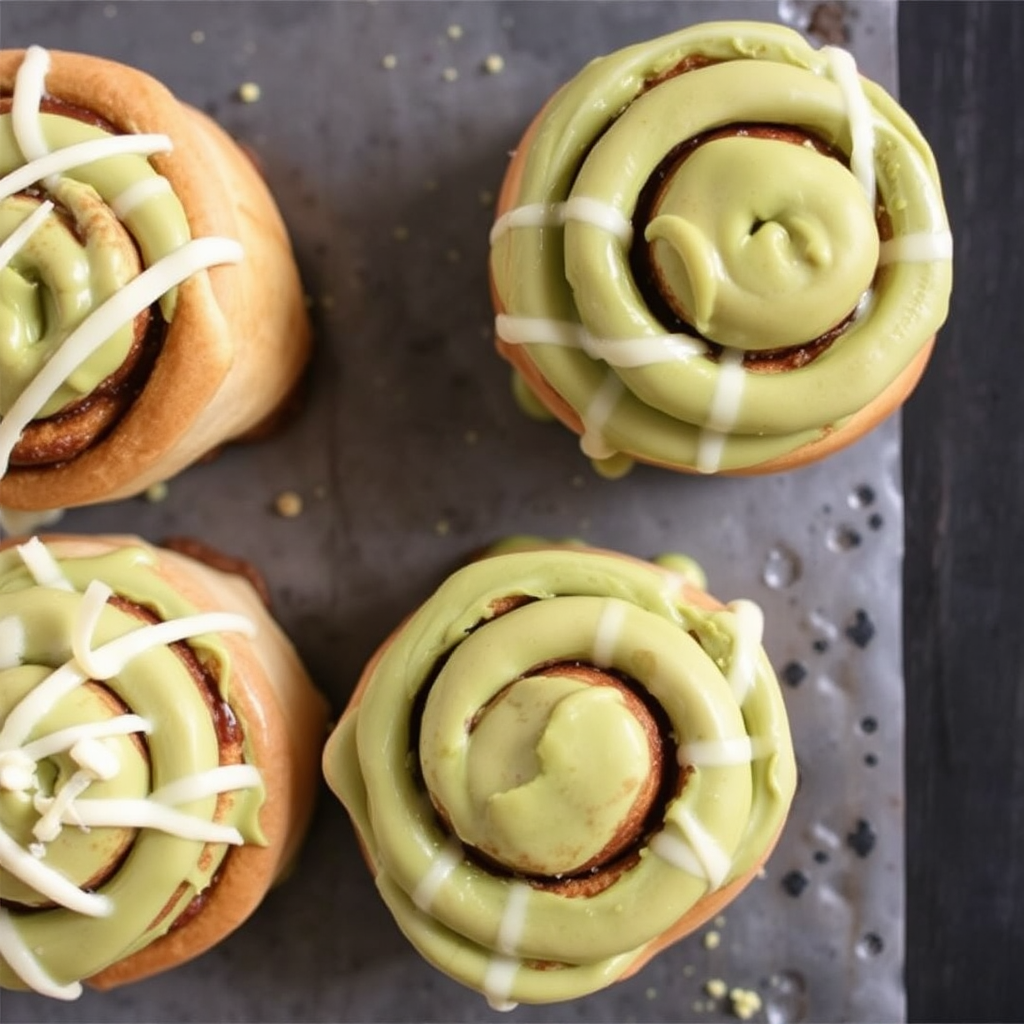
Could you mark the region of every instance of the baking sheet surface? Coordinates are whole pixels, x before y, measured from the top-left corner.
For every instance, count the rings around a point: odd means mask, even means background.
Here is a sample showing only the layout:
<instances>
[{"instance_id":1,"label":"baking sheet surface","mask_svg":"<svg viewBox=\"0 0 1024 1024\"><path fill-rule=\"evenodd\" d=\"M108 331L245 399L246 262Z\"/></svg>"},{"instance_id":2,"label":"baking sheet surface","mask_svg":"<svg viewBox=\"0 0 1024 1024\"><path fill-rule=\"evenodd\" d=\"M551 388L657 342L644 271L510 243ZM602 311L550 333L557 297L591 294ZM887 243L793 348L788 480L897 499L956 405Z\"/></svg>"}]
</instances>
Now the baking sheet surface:
<instances>
[{"instance_id":1,"label":"baking sheet surface","mask_svg":"<svg viewBox=\"0 0 1024 1024\"><path fill-rule=\"evenodd\" d=\"M643 556L683 550L703 563L717 597L756 599L767 613L766 646L781 676L799 760L801 782L787 830L765 873L717 922L664 953L632 980L576 1003L516 1009L510 1020L668 1021L732 1019L729 1003L704 991L710 979L759 993L766 1022L903 1019L902 689L900 630L902 515L897 421L827 463L780 477L735 481L681 477L641 467L617 483L594 476L568 432L522 418L510 397L507 367L493 354L485 260L492 205L510 149L547 95L593 56L697 21L751 16L808 27L816 5L801 3L533 3L58 3L3 0L0 45L75 49L113 57L145 69L213 116L255 153L283 208L309 294L318 342L305 408L283 433L265 444L234 447L171 482L166 499L69 512L61 525L71 532L134 531L152 540L188 533L260 565L272 587L275 610L337 712L341 710L364 662L395 623L474 550L512 532L574 537ZM497 1019L483 1000L422 963L395 927L364 868L346 814L325 791L296 871L244 927L216 950L171 974L70 1004L4 991L3 1020L462 1021ZM863 72L895 87L895 3L837 5ZM302 515L286 519L274 511L274 498L287 490L302 496ZM256 103L239 100L243 82L260 86ZM505 63L497 74L483 68L492 53Z\"/></svg>"}]
</instances>

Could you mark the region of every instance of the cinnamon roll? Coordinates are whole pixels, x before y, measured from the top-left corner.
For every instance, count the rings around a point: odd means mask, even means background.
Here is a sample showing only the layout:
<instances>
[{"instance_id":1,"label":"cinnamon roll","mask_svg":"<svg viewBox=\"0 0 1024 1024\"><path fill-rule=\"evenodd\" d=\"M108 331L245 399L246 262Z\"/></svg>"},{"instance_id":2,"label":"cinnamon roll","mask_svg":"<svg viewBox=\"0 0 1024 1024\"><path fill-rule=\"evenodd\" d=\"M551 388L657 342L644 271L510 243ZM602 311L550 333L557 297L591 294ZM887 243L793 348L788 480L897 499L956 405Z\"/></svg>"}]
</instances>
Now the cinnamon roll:
<instances>
[{"instance_id":1,"label":"cinnamon roll","mask_svg":"<svg viewBox=\"0 0 1024 1024\"><path fill-rule=\"evenodd\" d=\"M52 536L3 545L0 561L0 985L28 989L59 999L76 999L84 982L105 989L160 972L202 953L242 924L294 858L311 814L326 723L326 704L303 670L296 653L247 580L133 538Z\"/></svg>"},{"instance_id":2,"label":"cinnamon roll","mask_svg":"<svg viewBox=\"0 0 1024 1024\"><path fill-rule=\"evenodd\" d=\"M830 45L817 51L791 30L776 25L728 22L700 25L594 60L550 99L527 130L506 172L491 237L490 270L498 350L514 367L519 394L536 412L556 417L580 436L581 448L607 476L620 474L636 461L702 474L783 471L826 456L863 436L901 403L919 379L947 310L951 281L951 242L935 160L914 122L880 86L859 76L851 54Z\"/></svg>"},{"instance_id":3,"label":"cinnamon roll","mask_svg":"<svg viewBox=\"0 0 1024 1024\"><path fill-rule=\"evenodd\" d=\"M578 545L538 548L513 544L456 572L390 637L371 660L324 751L324 773L351 816L380 892L402 931L427 960L499 1007L573 999L631 975L656 953L718 913L755 875L780 833L795 788L795 764L781 692L761 645L762 613L748 600L723 606L693 586L681 571Z\"/></svg>"},{"instance_id":4,"label":"cinnamon roll","mask_svg":"<svg viewBox=\"0 0 1024 1024\"><path fill-rule=\"evenodd\" d=\"M209 117L181 103L162 85L140 71L106 59L34 48L0 52L0 506L18 510L61 508L126 497L168 478L216 447L265 428L293 394L309 353L309 329L301 287L284 223L264 182L250 158Z\"/></svg>"}]
</instances>

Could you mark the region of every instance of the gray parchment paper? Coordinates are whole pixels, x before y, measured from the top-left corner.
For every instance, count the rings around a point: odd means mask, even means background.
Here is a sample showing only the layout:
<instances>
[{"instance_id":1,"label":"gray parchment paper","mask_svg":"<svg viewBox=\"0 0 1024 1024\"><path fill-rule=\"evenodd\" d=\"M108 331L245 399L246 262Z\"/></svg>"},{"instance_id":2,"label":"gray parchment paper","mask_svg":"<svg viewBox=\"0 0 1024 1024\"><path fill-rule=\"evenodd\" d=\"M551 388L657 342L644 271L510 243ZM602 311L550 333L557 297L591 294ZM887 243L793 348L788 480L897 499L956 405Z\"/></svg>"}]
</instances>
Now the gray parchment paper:
<instances>
[{"instance_id":1,"label":"gray parchment paper","mask_svg":"<svg viewBox=\"0 0 1024 1024\"><path fill-rule=\"evenodd\" d=\"M515 1010L511 1020L668 1021L732 1020L729 1003L704 992L710 978L759 993L766 1021L891 1021L903 1018L903 908L901 600L902 512L897 421L822 465L779 477L738 480L687 478L640 467L618 483L594 476L569 432L522 418L510 397L507 367L492 353L486 263L491 207L511 147L546 96L594 55L701 20L752 17L806 25L812 5L785 3L404 2L62 3L3 1L0 40L5 48L35 43L111 56L143 68L216 118L256 153L289 223L311 302L318 345L305 408L284 432L264 444L236 447L172 480L166 500L73 511L60 524L69 531L135 531L150 539L188 533L259 564L271 584L276 612L337 712L341 710L366 658L391 627L472 551L510 532L576 537L643 556L683 550L701 561L719 598L752 597L766 610L766 646L785 683L802 778L789 825L766 871L715 925L673 947L629 982L573 1004ZM2 993L3 1020L296 1021L472 1021L498 1018L482 1000L423 964L394 927L362 863L346 814L325 791L298 867L243 928L213 952L169 975L67 1005L20 993ZM895 3L846 3L845 23L862 70L895 87ZM304 512L291 520L274 513L274 498L288 489L303 497ZM261 87L258 102L241 103L238 88L248 81ZM500 74L482 67L491 53L505 60Z\"/></svg>"}]
</instances>

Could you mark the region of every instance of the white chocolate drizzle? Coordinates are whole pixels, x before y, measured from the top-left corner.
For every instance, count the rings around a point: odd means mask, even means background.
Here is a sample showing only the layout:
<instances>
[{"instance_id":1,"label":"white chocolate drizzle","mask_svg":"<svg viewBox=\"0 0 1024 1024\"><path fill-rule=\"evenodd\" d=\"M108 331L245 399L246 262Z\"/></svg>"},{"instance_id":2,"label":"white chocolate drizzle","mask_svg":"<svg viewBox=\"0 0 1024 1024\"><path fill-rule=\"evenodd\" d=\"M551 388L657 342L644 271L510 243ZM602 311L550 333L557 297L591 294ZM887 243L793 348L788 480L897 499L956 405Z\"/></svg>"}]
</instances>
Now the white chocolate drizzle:
<instances>
[{"instance_id":1,"label":"white chocolate drizzle","mask_svg":"<svg viewBox=\"0 0 1024 1024\"><path fill-rule=\"evenodd\" d=\"M607 339L594 337L581 323L536 317L524 317L499 314L496 318L495 331L500 340L511 345L553 345L581 350L592 359L619 368L638 368L673 362L685 362L708 351L706 345L698 339L682 334L661 334L631 339Z\"/></svg>"},{"instance_id":2,"label":"white chocolate drizzle","mask_svg":"<svg viewBox=\"0 0 1024 1024\"><path fill-rule=\"evenodd\" d=\"M879 253L879 265L885 265L901 262L928 262L952 259L953 238L949 231L943 232L920 232L900 236L881 242Z\"/></svg>"},{"instance_id":3,"label":"white chocolate drizzle","mask_svg":"<svg viewBox=\"0 0 1024 1024\"><path fill-rule=\"evenodd\" d=\"M45 200L38 205L36 209L21 222L18 226L0 245L0 269L6 267L13 257L26 243L31 236L49 215L55 206L51 200Z\"/></svg>"},{"instance_id":4,"label":"white chocolate drizzle","mask_svg":"<svg viewBox=\"0 0 1024 1024\"><path fill-rule=\"evenodd\" d=\"M721 767L741 765L769 756L775 748L767 738L741 736L721 739L685 742L679 745L677 753L678 763L683 766L690 765L697 767Z\"/></svg>"},{"instance_id":5,"label":"white chocolate drizzle","mask_svg":"<svg viewBox=\"0 0 1024 1024\"><path fill-rule=\"evenodd\" d=\"M0 954L18 977L33 990L43 995L62 1000L69 1001L77 999L81 996L83 986L78 982L60 985L42 969L35 955L23 940L9 911L0 907Z\"/></svg>"},{"instance_id":6,"label":"white chocolate drizzle","mask_svg":"<svg viewBox=\"0 0 1024 1024\"><path fill-rule=\"evenodd\" d=\"M412 901L424 913L429 912L438 893L448 878L461 861L463 857L462 845L456 837L452 836L441 848L412 894Z\"/></svg>"},{"instance_id":7,"label":"white chocolate drizzle","mask_svg":"<svg viewBox=\"0 0 1024 1024\"><path fill-rule=\"evenodd\" d=\"M699 872L691 871L692 864L683 869L708 881L712 889L717 889L723 884L731 868L731 859L718 842L688 810L676 804L666 813L666 821L672 823L679 829L683 841L680 845L664 844L668 850L689 850L699 867ZM665 856L659 848L653 851L660 856ZM655 839L669 834L663 831ZM655 844L653 839L650 847L653 849Z\"/></svg>"},{"instance_id":8,"label":"white chocolate drizzle","mask_svg":"<svg viewBox=\"0 0 1024 1024\"><path fill-rule=\"evenodd\" d=\"M67 378L122 325L130 321L166 292L199 271L218 264L239 262L243 256L242 246L234 240L216 237L193 239L149 267L90 313L69 336L12 405L7 415L0 422L0 476L6 473L11 454L23 431Z\"/></svg>"},{"instance_id":9,"label":"white chocolate drizzle","mask_svg":"<svg viewBox=\"0 0 1024 1024\"><path fill-rule=\"evenodd\" d=\"M614 652L626 618L627 604L619 600L609 599L604 602L595 632L591 657L594 664L602 669L614 664Z\"/></svg>"},{"instance_id":10,"label":"white chocolate drizzle","mask_svg":"<svg viewBox=\"0 0 1024 1024\"><path fill-rule=\"evenodd\" d=\"M16 546L19 556L38 586L67 591L73 591L73 586L66 578L50 552L36 536L24 544Z\"/></svg>"},{"instance_id":11,"label":"white chocolate drizzle","mask_svg":"<svg viewBox=\"0 0 1024 1024\"><path fill-rule=\"evenodd\" d=\"M49 150L44 138L39 117L40 106L45 86L45 79L50 67L50 57L48 51L34 44L28 48L16 74L11 111L11 122L16 141L24 159L29 162L45 156Z\"/></svg>"},{"instance_id":12,"label":"white chocolate drizzle","mask_svg":"<svg viewBox=\"0 0 1024 1024\"><path fill-rule=\"evenodd\" d=\"M500 953L510 956L517 955L525 925L528 899L531 891L529 885L521 882L511 882L508 888L508 898L502 916L497 934L496 947Z\"/></svg>"},{"instance_id":13,"label":"white chocolate drizzle","mask_svg":"<svg viewBox=\"0 0 1024 1024\"><path fill-rule=\"evenodd\" d=\"M577 221L599 228L614 236L623 246L628 247L632 243L633 231L631 222L620 210L605 201L590 197L578 196L559 203L539 203L527 204L511 209L497 218L489 233L489 242L492 246L509 231L516 228L539 228L562 227L569 221Z\"/></svg>"},{"instance_id":14,"label":"white chocolate drizzle","mask_svg":"<svg viewBox=\"0 0 1024 1024\"><path fill-rule=\"evenodd\" d=\"M110 207L114 214L119 220L123 221L134 211L152 198L172 193L172 187L168 179L159 174L140 179L128 187L110 202Z\"/></svg>"},{"instance_id":15,"label":"white chocolate drizzle","mask_svg":"<svg viewBox=\"0 0 1024 1024\"><path fill-rule=\"evenodd\" d=\"M746 378L743 363L744 352L734 349L724 349L719 362L717 379L706 423L699 433L697 449L696 468L703 473L714 473L719 469L726 439L728 434L735 422L741 407Z\"/></svg>"},{"instance_id":16,"label":"white chocolate drizzle","mask_svg":"<svg viewBox=\"0 0 1024 1024\"><path fill-rule=\"evenodd\" d=\"M757 604L748 600L735 600L726 607L733 614L723 616L723 621L731 620L731 630L733 637L733 646L726 678L738 704L743 705L753 685L756 672L756 663L763 635L764 619L763 612Z\"/></svg>"},{"instance_id":17,"label":"white chocolate drizzle","mask_svg":"<svg viewBox=\"0 0 1024 1024\"><path fill-rule=\"evenodd\" d=\"M583 431L579 442L581 451L591 459L600 460L608 458L616 454L615 449L608 445L603 433L604 427L612 415L615 406L625 390L623 383L617 375L609 372L581 416Z\"/></svg>"},{"instance_id":18,"label":"white chocolate drizzle","mask_svg":"<svg viewBox=\"0 0 1024 1024\"><path fill-rule=\"evenodd\" d=\"M24 656L25 646L25 630L21 619L16 616L10 616L0 620L0 670L12 668L21 664Z\"/></svg>"},{"instance_id":19,"label":"white chocolate drizzle","mask_svg":"<svg viewBox=\"0 0 1024 1024\"><path fill-rule=\"evenodd\" d=\"M850 168L873 210L875 203L875 177L874 160L875 138L872 109L864 91L854 58L848 51L838 47L826 46L821 51L827 60L829 73L841 92L851 132Z\"/></svg>"}]
</instances>

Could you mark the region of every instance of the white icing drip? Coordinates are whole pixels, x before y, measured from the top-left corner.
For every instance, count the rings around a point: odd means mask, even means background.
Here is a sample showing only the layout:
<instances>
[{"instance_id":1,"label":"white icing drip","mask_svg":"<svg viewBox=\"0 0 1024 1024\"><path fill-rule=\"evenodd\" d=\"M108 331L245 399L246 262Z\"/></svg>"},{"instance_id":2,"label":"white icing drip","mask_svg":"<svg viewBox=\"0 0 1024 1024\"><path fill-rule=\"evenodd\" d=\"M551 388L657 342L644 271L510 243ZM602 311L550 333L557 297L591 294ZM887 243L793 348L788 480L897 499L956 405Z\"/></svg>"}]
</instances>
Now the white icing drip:
<instances>
[{"instance_id":1,"label":"white icing drip","mask_svg":"<svg viewBox=\"0 0 1024 1024\"><path fill-rule=\"evenodd\" d=\"M724 882L731 868L731 859L711 833L706 830L689 811L677 806L666 815L666 819L672 821L681 831L686 842L699 862L705 877L713 889L719 888Z\"/></svg>"},{"instance_id":2,"label":"white icing drip","mask_svg":"<svg viewBox=\"0 0 1024 1024\"><path fill-rule=\"evenodd\" d=\"M120 761L115 751L98 738L92 737L82 737L74 743L69 752L71 759L84 770L90 773L93 778L99 780L107 780L113 778L118 772L120 768Z\"/></svg>"},{"instance_id":3,"label":"white icing drip","mask_svg":"<svg viewBox=\"0 0 1024 1024\"><path fill-rule=\"evenodd\" d=\"M513 316L500 313L496 318L496 335L507 344L547 344L579 349L585 352L590 358L618 368L637 368L671 362L685 362L707 352L706 345L699 340L682 334L668 334L630 339L605 339L593 337L580 323L542 318Z\"/></svg>"},{"instance_id":4,"label":"white icing drip","mask_svg":"<svg viewBox=\"0 0 1024 1024\"><path fill-rule=\"evenodd\" d=\"M118 219L123 221L136 209L154 197L168 194L173 191L170 182L164 177L160 175L143 177L129 186L111 201L109 205L111 210Z\"/></svg>"},{"instance_id":5,"label":"white icing drip","mask_svg":"<svg viewBox=\"0 0 1024 1024\"><path fill-rule=\"evenodd\" d=\"M11 124L19 148L26 162L45 157L49 151L45 140L39 115L41 102L45 87L45 79L50 67L50 54L40 46L29 46L16 75L11 110Z\"/></svg>"},{"instance_id":6,"label":"white icing drip","mask_svg":"<svg viewBox=\"0 0 1024 1024\"><path fill-rule=\"evenodd\" d=\"M232 239L207 237L190 241L145 270L90 313L68 337L14 403L0 423L0 476L6 473L11 453L25 427L32 421L65 380L122 325L130 321L169 290L201 270L217 264L239 262L243 256L242 246Z\"/></svg>"},{"instance_id":7,"label":"white icing drip","mask_svg":"<svg viewBox=\"0 0 1024 1024\"><path fill-rule=\"evenodd\" d=\"M0 751L0 789L18 792L36 787L36 761L21 750Z\"/></svg>"},{"instance_id":8,"label":"white icing drip","mask_svg":"<svg viewBox=\"0 0 1024 1024\"><path fill-rule=\"evenodd\" d=\"M84 601L72 629L72 649L75 661L92 679L105 680L117 676L132 659L151 649L206 634L226 632L238 632L250 637L255 636L255 626L247 617L233 613L212 612L147 624L96 649L91 649L92 633L99 616L92 616ZM101 587L109 597L110 589L98 581L92 581L87 591L100 592Z\"/></svg>"},{"instance_id":9,"label":"white icing drip","mask_svg":"<svg viewBox=\"0 0 1024 1024\"><path fill-rule=\"evenodd\" d=\"M690 845L680 837L666 831L662 831L653 836L648 845L651 852L674 867L700 879L706 879L706 872Z\"/></svg>"},{"instance_id":10,"label":"white icing drip","mask_svg":"<svg viewBox=\"0 0 1024 1024\"><path fill-rule=\"evenodd\" d=\"M745 764L769 756L774 750L774 745L768 737L734 737L714 740L688 742L680 745L677 752L678 764L683 765L693 765L699 767L719 767Z\"/></svg>"},{"instance_id":11,"label":"white icing drip","mask_svg":"<svg viewBox=\"0 0 1024 1024\"><path fill-rule=\"evenodd\" d=\"M246 764L222 765L221 766L178 779L161 787L150 795L149 799L157 803L172 806L197 800L213 795L240 789L259 787L262 783L260 772L256 767Z\"/></svg>"},{"instance_id":12,"label":"white icing drip","mask_svg":"<svg viewBox=\"0 0 1024 1024\"><path fill-rule=\"evenodd\" d=\"M632 243L633 229L628 218L614 206L601 200L589 197L571 197L566 202L550 204L539 203L527 204L511 209L497 218L489 234L489 242L492 246L510 230L516 228L539 228L560 227L570 220L586 223L608 232L618 239L625 247Z\"/></svg>"},{"instance_id":13,"label":"white icing drip","mask_svg":"<svg viewBox=\"0 0 1024 1024\"><path fill-rule=\"evenodd\" d=\"M77 801L74 806L61 809L61 822L87 827L149 828L192 841L243 845L245 839L235 827L208 821L155 802L151 799L88 799ZM47 815L54 809L50 804L47 808ZM39 800L45 807L47 802Z\"/></svg>"},{"instance_id":14,"label":"white icing drip","mask_svg":"<svg viewBox=\"0 0 1024 1024\"><path fill-rule=\"evenodd\" d=\"M18 545L16 549L24 564L38 586L48 588L73 592L74 588L64 575L51 553L37 537L33 537L23 545Z\"/></svg>"},{"instance_id":15,"label":"white icing drip","mask_svg":"<svg viewBox=\"0 0 1024 1024\"><path fill-rule=\"evenodd\" d=\"M89 739L99 739L139 732L147 734L152 731L152 724L141 716L133 714L122 714L108 720L82 724L55 731L22 746L19 751L36 761L70 749L81 741Z\"/></svg>"},{"instance_id":16,"label":"white icing drip","mask_svg":"<svg viewBox=\"0 0 1024 1024\"><path fill-rule=\"evenodd\" d=\"M592 661L597 667L606 668L613 664L614 653L625 619L627 606L624 602L608 598L604 603L595 632L592 654Z\"/></svg>"},{"instance_id":17,"label":"white icing drip","mask_svg":"<svg viewBox=\"0 0 1024 1024\"><path fill-rule=\"evenodd\" d=\"M108 897L98 894L85 892L72 883L60 872L48 867L17 843L0 827L0 866L51 901L88 917L107 917L113 912L113 903Z\"/></svg>"},{"instance_id":18,"label":"white icing drip","mask_svg":"<svg viewBox=\"0 0 1024 1024\"><path fill-rule=\"evenodd\" d=\"M75 772L65 783L53 798L35 797L34 804L40 816L31 830L38 840L45 843L54 840L59 834L65 817L71 818L75 824L80 824L80 820L76 814L72 819L71 805L95 780L91 771L84 769Z\"/></svg>"},{"instance_id":19,"label":"white icing drip","mask_svg":"<svg viewBox=\"0 0 1024 1024\"><path fill-rule=\"evenodd\" d=\"M746 378L743 366L743 352L735 349L724 349L718 367L718 376L706 423L699 433L696 467L701 473L715 473L719 468L725 441L740 411Z\"/></svg>"},{"instance_id":20,"label":"white icing drip","mask_svg":"<svg viewBox=\"0 0 1024 1024\"><path fill-rule=\"evenodd\" d=\"M900 262L927 262L952 259L953 240L950 232L921 232L896 237L882 242L879 251L879 264L884 265Z\"/></svg>"},{"instance_id":21,"label":"white icing drip","mask_svg":"<svg viewBox=\"0 0 1024 1024\"><path fill-rule=\"evenodd\" d=\"M875 180L874 157L875 140L872 109L864 91L854 58L849 52L837 47L827 46L821 49L828 62L829 73L841 92L849 121L852 144L850 158L850 168L873 210L875 205Z\"/></svg>"},{"instance_id":22,"label":"white icing drip","mask_svg":"<svg viewBox=\"0 0 1024 1024\"><path fill-rule=\"evenodd\" d=\"M35 231L49 215L55 205L49 200L43 200L11 233L0 245L0 270L5 267L28 240Z\"/></svg>"},{"instance_id":23,"label":"white icing drip","mask_svg":"<svg viewBox=\"0 0 1024 1024\"><path fill-rule=\"evenodd\" d=\"M756 671L756 661L763 634L764 620L763 613L759 606L749 600L736 600L728 605L733 625L732 629L734 642L726 678L738 704L742 706L753 684Z\"/></svg>"},{"instance_id":24,"label":"white icing drip","mask_svg":"<svg viewBox=\"0 0 1024 1024\"><path fill-rule=\"evenodd\" d=\"M500 1012L507 1012L515 1009L518 1004L510 999L510 995L519 965L519 960L505 956L494 956L489 960L482 986L486 1000L491 1009Z\"/></svg>"},{"instance_id":25,"label":"white icing drip","mask_svg":"<svg viewBox=\"0 0 1024 1024\"><path fill-rule=\"evenodd\" d=\"M62 986L53 980L40 966L33 951L25 944L9 912L5 909L0 908L0 955L16 975L32 990L48 997L68 1001L78 999L82 993L82 985L77 981Z\"/></svg>"},{"instance_id":26,"label":"white icing drip","mask_svg":"<svg viewBox=\"0 0 1024 1024\"><path fill-rule=\"evenodd\" d=\"M603 436L603 428L611 416L615 406L624 391L624 386L619 378L613 373L609 373L592 398L587 408L581 415L583 433L580 439L580 447L584 454L593 459L599 460L611 457L617 452L607 444Z\"/></svg>"},{"instance_id":27,"label":"white icing drip","mask_svg":"<svg viewBox=\"0 0 1024 1024\"><path fill-rule=\"evenodd\" d=\"M127 135L107 136L78 143L52 152L23 164L0 179L0 199L5 199L53 175L112 156L130 154L147 156L155 153L168 151L173 147L168 136L157 134L135 134Z\"/></svg>"},{"instance_id":28,"label":"white icing drip","mask_svg":"<svg viewBox=\"0 0 1024 1024\"><path fill-rule=\"evenodd\" d=\"M5 532L14 536L32 533L43 527L48 527L63 518L64 509L54 509L31 511L14 510L0 506L0 532Z\"/></svg>"},{"instance_id":29,"label":"white icing drip","mask_svg":"<svg viewBox=\"0 0 1024 1024\"><path fill-rule=\"evenodd\" d=\"M10 616L0 620L0 670L16 667L22 663L25 650L25 630L21 619L16 616Z\"/></svg>"},{"instance_id":30,"label":"white icing drip","mask_svg":"<svg viewBox=\"0 0 1024 1024\"><path fill-rule=\"evenodd\" d=\"M528 899L531 891L529 886L520 882L511 882L508 888L508 898L501 919L496 940L496 947L499 952L511 957L517 955L520 942L525 928Z\"/></svg>"},{"instance_id":31,"label":"white icing drip","mask_svg":"<svg viewBox=\"0 0 1024 1024\"><path fill-rule=\"evenodd\" d=\"M429 912L435 898L449 876L462 860L463 850L461 843L453 836L441 847L426 873L421 879L412 893L412 901L423 912Z\"/></svg>"}]
</instances>

